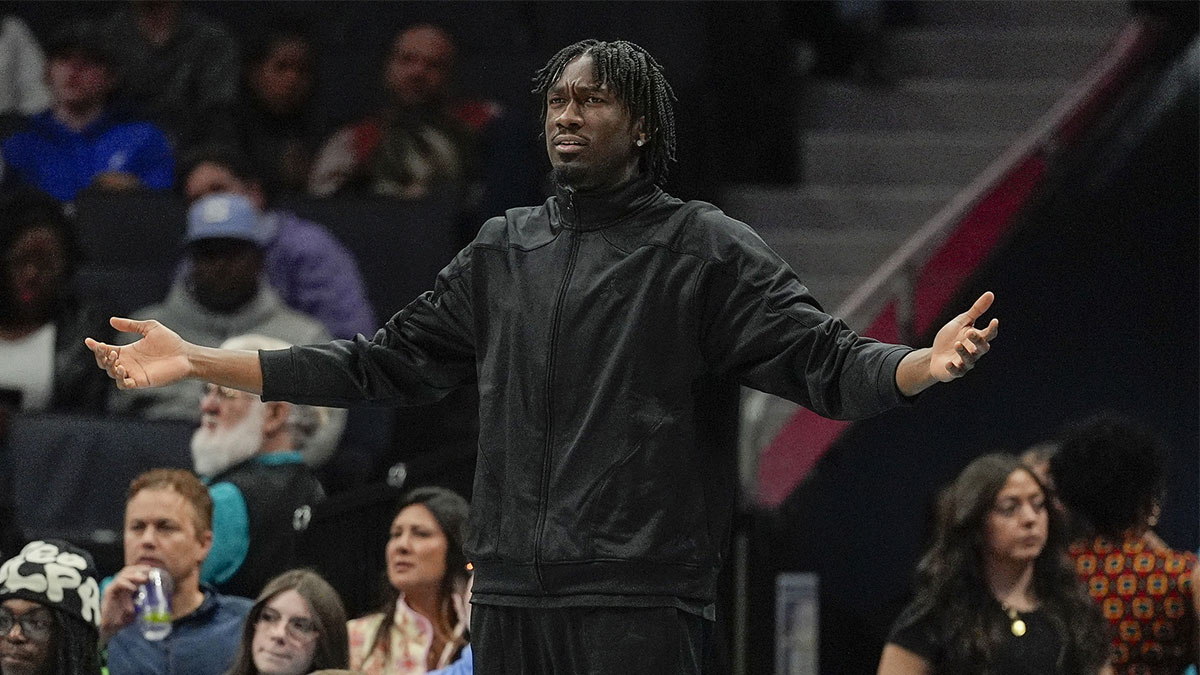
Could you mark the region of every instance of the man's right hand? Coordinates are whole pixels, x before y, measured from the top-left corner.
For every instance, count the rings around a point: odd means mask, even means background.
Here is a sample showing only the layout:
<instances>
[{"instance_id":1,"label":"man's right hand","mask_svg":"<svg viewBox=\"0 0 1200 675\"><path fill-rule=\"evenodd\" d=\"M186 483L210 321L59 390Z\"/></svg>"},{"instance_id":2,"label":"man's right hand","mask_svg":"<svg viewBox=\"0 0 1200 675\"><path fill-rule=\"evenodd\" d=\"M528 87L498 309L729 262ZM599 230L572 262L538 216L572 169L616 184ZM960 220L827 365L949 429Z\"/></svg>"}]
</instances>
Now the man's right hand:
<instances>
[{"instance_id":1,"label":"man's right hand","mask_svg":"<svg viewBox=\"0 0 1200 675\"><path fill-rule=\"evenodd\" d=\"M116 317L112 317L109 322L117 331L139 333L142 337L137 341L125 346L114 346L99 342L89 337L85 339L85 344L95 355L97 366L105 370L115 381L119 389L134 389L163 386L187 378L191 373L189 354L195 346L183 340L174 332L154 320L140 321Z\"/></svg>"},{"instance_id":2,"label":"man's right hand","mask_svg":"<svg viewBox=\"0 0 1200 675\"><path fill-rule=\"evenodd\" d=\"M129 565L120 570L105 589L101 599L100 632L100 642L103 646L119 631L133 622L136 617L134 598L140 585L145 584L148 580L149 567L145 565Z\"/></svg>"}]
</instances>

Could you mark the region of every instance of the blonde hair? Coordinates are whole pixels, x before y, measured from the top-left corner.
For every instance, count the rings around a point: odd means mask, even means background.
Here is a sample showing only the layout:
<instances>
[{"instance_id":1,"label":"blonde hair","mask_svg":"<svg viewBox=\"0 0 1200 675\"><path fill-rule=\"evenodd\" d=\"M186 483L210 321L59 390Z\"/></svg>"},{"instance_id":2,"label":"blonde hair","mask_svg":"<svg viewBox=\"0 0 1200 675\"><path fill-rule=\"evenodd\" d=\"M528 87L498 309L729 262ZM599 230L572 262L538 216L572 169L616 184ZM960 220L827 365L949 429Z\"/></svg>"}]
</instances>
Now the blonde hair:
<instances>
[{"instance_id":1,"label":"blonde hair","mask_svg":"<svg viewBox=\"0 0 1200 675\"><path fill-rule=\"evenodd\" d=\"M161 468L147 471L134 478L128 489L126 505L140 492L149 489L170 489L178 493L193 506L197 534L212 531L213 503L207 487L191 471L184 469L165 469Z\"/></svg>"}]
</instances>

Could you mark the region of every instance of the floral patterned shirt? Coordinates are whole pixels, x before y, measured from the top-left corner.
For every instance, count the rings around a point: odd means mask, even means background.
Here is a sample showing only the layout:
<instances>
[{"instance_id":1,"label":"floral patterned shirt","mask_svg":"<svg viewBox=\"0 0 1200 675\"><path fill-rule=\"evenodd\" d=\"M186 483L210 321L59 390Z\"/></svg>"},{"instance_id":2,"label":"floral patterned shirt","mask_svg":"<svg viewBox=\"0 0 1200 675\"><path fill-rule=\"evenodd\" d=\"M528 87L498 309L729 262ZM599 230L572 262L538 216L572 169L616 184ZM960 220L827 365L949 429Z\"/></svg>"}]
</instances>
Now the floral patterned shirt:
<instances>
[{"instance_id":1,"label":"floral patterned shirt","mask_svg":"<svg viewBox=\"0 0 1200 675\"><path fill-rule=\"evenodd\" d=\"M1078 576L1086 585L1087 591L1100 606L1113 631L1113 663L1119 675L1156 675L1160 673L1179 673L1197 658L1196 621L1192 606L1192 573L1197 564L1197 554L1152 548L1136 537L1127 537L1121 543L1097 536L1095 539L1074 542L1069 549Z\"/></svg>"},{"instance_id":2,"label":"floral patterned shirt","mask_svg":"<svg viewBox=\"0 0 1200 675\"><path fill-rule=\"evenodd\" d=\"M407 605L402 598L398 601L392 623L388 628L390 651L385 659L381 649L372 650L377 631L384 618L384 613L374 613L348 622L350 661L350 668L368 675L422 675L426 673L427 655L433 641L433 628L430 622Z\"/></svg>"}]
</instances>

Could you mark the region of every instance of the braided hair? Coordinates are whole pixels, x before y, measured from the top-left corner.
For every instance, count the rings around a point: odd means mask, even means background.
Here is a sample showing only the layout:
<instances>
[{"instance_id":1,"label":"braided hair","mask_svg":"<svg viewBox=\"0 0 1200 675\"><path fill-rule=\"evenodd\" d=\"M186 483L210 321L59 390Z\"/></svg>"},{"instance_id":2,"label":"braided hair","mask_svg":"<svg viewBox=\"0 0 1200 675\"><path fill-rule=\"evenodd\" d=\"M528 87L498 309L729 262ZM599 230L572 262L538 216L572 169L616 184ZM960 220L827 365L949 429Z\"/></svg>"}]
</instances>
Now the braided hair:
<instances>
[{"instance_id":1,"label":"braided hair","mask_svg":"<svg viewBox=\"0 0 1200 675\"><path fill-rule=\"evenodd\" d=\"M56 627L56 642L55 667L51 672L55 675L100 675L101 669L97 643L98 637L96 628L75 616L56 608L51 608Z\"/></svg>"},{"instance_id":2,"label":"braided hair","mask_svg":"<svg viewBox=\"0 0 1200 675\"><path fill-rule=\"evenodd\" d=\"M639 169L661 187L665 182L670 164L675 161L676 142L673 103L676 99L660 65L645 49L633 43L621 40L608 42L588 39L570 45L560 50L535 75L533 93L542 96L542 120L547 113L545 96L572 60L584 55L592 56L597 83L608 86L625 106L633 120L643 119L649 140L639 156Z\"/></svg>"}]
</instances>

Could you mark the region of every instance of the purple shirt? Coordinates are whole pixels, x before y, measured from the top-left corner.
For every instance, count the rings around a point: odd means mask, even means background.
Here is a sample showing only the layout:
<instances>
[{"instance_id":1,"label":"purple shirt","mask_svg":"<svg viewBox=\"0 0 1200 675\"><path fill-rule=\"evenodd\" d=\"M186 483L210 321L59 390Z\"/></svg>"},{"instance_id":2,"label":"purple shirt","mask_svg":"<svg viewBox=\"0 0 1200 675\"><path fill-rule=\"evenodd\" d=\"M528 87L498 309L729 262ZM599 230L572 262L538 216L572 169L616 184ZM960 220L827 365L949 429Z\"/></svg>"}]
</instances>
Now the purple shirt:
<instances>
[{"instance_id":1,"label":"purple shirt","mask_svg":"<svg viewBox=\"0 0 1200 675\"><path fill-rule=\"evenodd\" d=\"M349 339L360 332L369 338L380 327L368 299L357 263L352 253L321 225L302 219L290 212L272 211L265 214L265 220L275 231L266 249L265 273L269 282L287 305L320 321L334 337Z\"/></svg>"}]
</instances>

